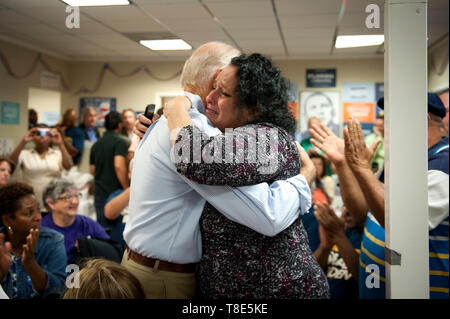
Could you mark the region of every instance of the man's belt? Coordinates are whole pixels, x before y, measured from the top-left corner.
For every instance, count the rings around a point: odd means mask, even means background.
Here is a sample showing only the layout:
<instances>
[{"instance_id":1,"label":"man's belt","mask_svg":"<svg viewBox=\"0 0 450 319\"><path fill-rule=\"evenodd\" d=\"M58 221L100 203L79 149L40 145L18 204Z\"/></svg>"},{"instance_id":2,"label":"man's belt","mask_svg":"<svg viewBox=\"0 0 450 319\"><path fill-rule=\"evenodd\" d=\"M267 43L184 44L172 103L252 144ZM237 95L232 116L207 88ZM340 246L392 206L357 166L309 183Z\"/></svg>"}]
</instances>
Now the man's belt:
<instances>
[{"instance_id":1,"label":"man's belt","mask_svg":"<svg viewBox=\"0 0 450 319\"><path fill-rule=\"evenodd\" d=\"M157 269L164 271L176 272L181 273L192 273L196 271L197 263L183 264L178 264L152 258L146 257L134 251L127 247L129 253L128 257L137 263L148 267L153 268L159 260L159 266L158 264Z\"/></svg>"}]
</instances>

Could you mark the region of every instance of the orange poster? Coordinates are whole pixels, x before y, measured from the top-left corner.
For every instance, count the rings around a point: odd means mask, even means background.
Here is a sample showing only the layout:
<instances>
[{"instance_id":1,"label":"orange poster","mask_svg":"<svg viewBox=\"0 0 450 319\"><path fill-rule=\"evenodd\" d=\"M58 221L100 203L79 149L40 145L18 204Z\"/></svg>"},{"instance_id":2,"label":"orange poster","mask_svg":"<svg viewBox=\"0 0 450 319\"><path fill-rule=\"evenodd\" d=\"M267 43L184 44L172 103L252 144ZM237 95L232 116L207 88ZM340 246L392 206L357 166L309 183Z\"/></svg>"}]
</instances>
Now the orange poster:
<instances>
[{"instance_id":1,"label":"orange poster","mask_svg":"<svg viewBox=\"0 0 450 319\"><path fill-rule=\"evenodd\" d=\"M363 102L343 102L343 122L348 122L351 117L357 119L362 123L373 123L375 119L375 103Z\"/></svg>"},{"instance_id":2,"label":"orange poster","mask_svg":"<svg viewBox=\"0 0 450 319\"><path fill-rule=\"evenodd\" d=\"M288 105L296 121L298 121L298 103L296 102L288 102Z\"/></svg>"}]
</instances>

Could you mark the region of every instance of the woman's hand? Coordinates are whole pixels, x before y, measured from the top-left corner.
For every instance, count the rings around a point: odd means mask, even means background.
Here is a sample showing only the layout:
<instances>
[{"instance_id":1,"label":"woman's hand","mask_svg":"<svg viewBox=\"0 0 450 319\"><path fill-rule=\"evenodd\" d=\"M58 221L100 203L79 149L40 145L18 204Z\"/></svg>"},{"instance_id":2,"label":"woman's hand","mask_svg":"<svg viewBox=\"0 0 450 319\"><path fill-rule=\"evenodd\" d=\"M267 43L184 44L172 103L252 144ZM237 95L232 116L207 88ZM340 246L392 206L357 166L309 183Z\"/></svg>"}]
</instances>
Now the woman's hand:
<instances>
[{"instance_id":1,"label":"woman's hand","mask_svg":"<svg viewBox=\"0 0 450 319\"><path fill-rule=\"evenodd\" d=\"M22 254L22 263L23 263L25 267L34 261L34 253L36 248L40 230L38 229L31 229L29 234L26 238L26 242L27 243L22 246L23 249Z\"/></svg>"},{"instance_id":2,"label":"woman's hand","mask_svg":"<svg viewBox=\"0 0 450 319\"><path fill-rule=\"evenodd\" d=\"M24 139L22 139L24 143L27 143L31 141L32 140L33 140L34 135L35 135L38 128L34 127L32 128L28 131L27 132L23 138Z\"/></svg>"},{"instance_id":3,"label":"woman's hand","mask_svg":"<svg viewBox=\"0 0 450 319\"><path fill-rule=\"evenodd\" d=\"M9 271L10 265L10 261L11 243L9 242L5 242L5 236L4 234L0 234L0 281Z\"/></svg>"},{"instance_id":4,"label":"woman's hand","mask_svg":"<svg viewBox=\"0 0 450 319\"><path fill-rule=\"evenodd\" d=\"M163 110L164 110L164 114L169 120L169 118L179 116L180 112L184 112L188 111L191 107L191 102L187 97L183 96L177 96L166 103Z\"/></svg>"},{"instance_id":5,"label":"woman's hand","mask_svg":"<svg viewBox=\"0 0 450 319\"><path fill-rule=\"evenodd\" d=\"M316 171L314 163L312 161L306 152L296 140L296 145L298 149L300 157L301 167L299 174L303 175L306 179L309 185L313 182L316 176Z\"/></svg>"},{"instance_id":6,"label":"woman's hand","mask_svg":"<svg viewBox=\"0 0 450 319\"><path fill-rule=\"evenodd\" d=\"M370 161L372 157L375 150L378 146L381 141L382 140L378 139L368 148L365 142L363 133L358 120L356 119L351 119L348 124L348 126L344 129L345 145L345 158L349 166L352 170L365 169L370 169Z\"/></svg>"},{"instance_id":7,"label":"woman's hand","mask_svg":"<svg viewBox=\"0 0 450 319\"><path fill-rule=\"evenodd\" d=\"M51 140L54 144L59 145L61 145L63 142L63 140L60 132L56 129L53 128L50 130L51 134Z\"/></svg>"},{"instance_id":8,"label":"woman's hand","mask_svg":"<svg viewBox=\"0 0 450 319\"><path fill-rule=\"evenodd\" d=\"M321 123L320 126L313 124L311 129L309 131L312 137L310 140L312 144L324 152L330 161L336 164L339 164L346 160L344 155L345 149L345 144L343 139L337 137L331 130Z\"/></svg>"},{"instance_id":9,"label":"woman's hand","mask_svg":"<svg viewBox=\"0 0 450 319\"><path fill-rule=\"evenodd\" d=\"M326 232L327 236L331 239L331 241L335 243L339 241L340 238L346 237L345 232L345 224L335 213L333 209L326 203L320 204L322 203L316 203L314 207L314 214L319 223L323 228Z\"/></svg>"}]
</instances>

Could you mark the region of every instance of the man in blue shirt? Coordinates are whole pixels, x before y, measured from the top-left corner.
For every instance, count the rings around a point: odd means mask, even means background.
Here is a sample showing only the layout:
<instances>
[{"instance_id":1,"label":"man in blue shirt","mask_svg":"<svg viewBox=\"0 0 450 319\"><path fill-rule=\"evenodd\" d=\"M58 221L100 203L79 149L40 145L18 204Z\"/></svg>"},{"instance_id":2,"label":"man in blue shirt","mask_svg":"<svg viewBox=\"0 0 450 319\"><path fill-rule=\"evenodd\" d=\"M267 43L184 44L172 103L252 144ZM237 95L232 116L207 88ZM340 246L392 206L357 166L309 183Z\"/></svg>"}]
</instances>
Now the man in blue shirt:
<instances>
[{"instance_id":1,"label":"man in blue shirt","mask_svg":"<svg viewBox=\"0 0 450 319\"><path fill-rule=\"evenodd\" d=\"M61 133L63 137L65 146L66 146L67 150L72 157L74 164L78 164L81 160L82 155L84 146L84 136L83 132L79 127L75 126L78 117L77 112L73 109L68 109L64 114L62 124L57 127Z\"/></svg>"},{"instance_id":2,"label":"man in blue shirt","mask_svg":"<svg viewBox=\"0 0 450 319\"><path fill-rule=\"evenodd\" d=\"M202 254L199 220L205 204L206 200L227 217L265 235L273 236L286 228L301 214L306 213L311 205L311 195L308 183L313 177L314 171L309 164L304 167L306 176L298 175L285 181L277 181L270 186L266 183L250 186L235 188L227 186L211 186L197 184L178 174L170 156L172 147L166 118L162 117L144 134L135 131L142 139L135 153L135 161L131 185L129 212L129 218L124 231L124 238L128 248L121 263L142 282L147 298L193 298L195 290L195 268ZM204 101L211 88L214 75L218 69L227 65L239 52L230 46L218 42L206 44L197 49L185 64L181 80L184 90L195 94L186 93L193 104L189 114L195 125L202 131L210 135L221 134L220 130L212 127L204 115ZM206 72L197 72L206 68ZM150 121L141 120L150 125Z\"/></svg>"},{"instance_id":3,"label":"man in blue shirt","mask_svg":"<svg viewBox=\"0 0 450 319\"><path fill-rule=\"evenodd\" d=\"M91 107L87 107L83 109L83 121L79 126L79 128L83 131L85 139L86 140L88 140L92 142L96 142L99 137L100 139L100 134L98 128L95 126L97 118L97 112L95 108Z\"/></svg>"}]
</instances>

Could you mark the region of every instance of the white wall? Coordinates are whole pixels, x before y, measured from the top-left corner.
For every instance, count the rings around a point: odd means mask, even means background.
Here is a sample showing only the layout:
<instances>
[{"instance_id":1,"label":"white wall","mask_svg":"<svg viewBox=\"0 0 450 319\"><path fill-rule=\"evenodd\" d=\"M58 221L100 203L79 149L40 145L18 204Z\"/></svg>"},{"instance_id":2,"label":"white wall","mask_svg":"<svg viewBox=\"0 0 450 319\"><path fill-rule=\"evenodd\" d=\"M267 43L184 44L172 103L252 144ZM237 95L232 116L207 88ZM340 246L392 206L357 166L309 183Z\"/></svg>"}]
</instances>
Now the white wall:
<instances>
[{"instance_id":1,"label":"white wall","mask_svg":"<svg viewBox=\"0 0 450 319\"><path fill-rule=\"evenodd\" d=\"M2 64L0 64L0 101L8 101L20 103L20 123L12 125L10 124L0 124L0 137L11 139L13 146L17 144L27 131L28 123L28 98L29 88L40 88L40 77L41 73L44 69L40 63L32 74L22 79L16 79L10 76ZM13 72L19 75L24 75L29 71L32 64L38 53L34 51L6 42L0 41L0 49L6 57ZM55 71L60 71L67 80L68 78L69 64L65 61L45 55L43 57L44 61ZM62 100L69 93L61 91Z\"/></svg>"},{"instance_id":2,"label":"white wall","mask_svg":"<svg viewBox=\"0 0 450 319\"><path fill-rule=\"evenodd\" d=\"M28 98L28 109L32 108L37 111L38 117L38 123L43 123L48 125L52 125L46 122L44 115L44 113L50 113L57 114L59 120L61 117L61 93L58 91L43 89L34 88L30 88Z\"/></svg>"}]
</instances>

